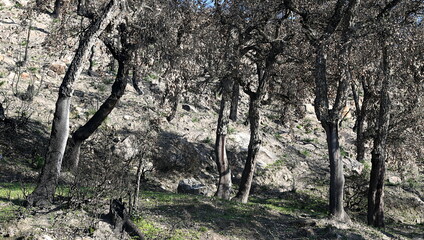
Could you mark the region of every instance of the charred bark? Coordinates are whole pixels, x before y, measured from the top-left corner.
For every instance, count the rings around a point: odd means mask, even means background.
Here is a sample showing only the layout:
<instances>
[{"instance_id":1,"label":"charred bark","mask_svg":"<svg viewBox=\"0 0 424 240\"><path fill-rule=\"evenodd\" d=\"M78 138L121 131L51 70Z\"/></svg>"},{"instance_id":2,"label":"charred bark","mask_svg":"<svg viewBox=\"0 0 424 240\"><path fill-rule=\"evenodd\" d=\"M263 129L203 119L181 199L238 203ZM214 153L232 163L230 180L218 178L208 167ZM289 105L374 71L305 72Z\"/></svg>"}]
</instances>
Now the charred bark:
<instances>
[{"instance_id":1,"label":"charred bark","mask_svg":"<svg viewBox=\"0 0 424 240\"><path fill-rule=\"evenodd\" d=\"M382 65L384 77L380 94L380 106L377 123L377 133L373 138L374 145L373 147L371 160L372 164L368 194L368 224L377 227L384 227L384 184L385 172L386 150L387 135L388 135L390 119L390 108L391 106L389 92L389 66L387 52L387 47L384 43L382 58Z\"/></svg>"},{"instance_id":2,"label":"charred bark","mask_svg":"<svg viewBox=\"0 0 424 240\"><path fill-rule=\"evenodd\" d=\"M80 40L78 48L59 89L59 95L56 104L51 134L45 163L39 181L35 190L27 197L27 204L36 206L49 204L53 201L58 179L61 169L63 157L69 133L69 111L74 82L78 79L83 69L83 63L95 41L100 35L106 27L116 15L118 11L118 1L111 0L108 4L103 13L96 21L92 22Z\"/></svg>"},{"instance_id":3,"label":"charred bark","mask_svg":"<svg viewBox=\"0 0 424 240\"><path fill-rule=\"evenodd\" d=\"M330 187L329 210L332 218L341 221L347 221L349 218L344 209L344 198L344 183L343 164L340 153L338 129L339 120L341 117L341 112L346 101L347 85L347 81L346 77L341 76L337 90L336 98L332 109L329 108L328 91L326 72L326 56L322 44L317 44L315 50L316 54L315 71L315 83L316 87L315 92L315 109L316 115L326 132L328 151L330 163ZM343 50L341 56L345 58L345 53ZM345 69L341 71L347 71Z\"/></svg>"},{"instance_id":4,"label":"charred bark","mask_svg":"<svg viewBox=\"0 0 424 240\"><path fill-rule=\"evenodd\" d=\"M118 72L114 83L112 86L112 90L110 96L106 100L89 120L86 124L82 126L78 129L72 134L72 144L73 144L70 157L71 168L74 172L78 168L80 151L80 148L83 142L93 134L103 122L115 107L118 102L125 92L129 70L127 61L123 59L118 59Z\"/></svg>"},{"instance_id":5,"label":"charred bark","mask_svg":"<svg viewBox=\"0 0 424 240\"><path fill-rule=\"evenodd\" d=\"M324 122L322 124L326 132L327 142L330 164L330 190L329 207L330 213L335 219L342 220L346 220L348 217L344 210L344 186L345 180L343 170L343 164L342 159L340 153L339 138L338 131L338 122Z\"/></svg>"},{"instance_id":6,"label":"charred bark","mask_svg":"<svg viewBox=\"0 0 424 240\"><path fill-rule=\"evenodd\" d=\"M249 111L250 133L250 139L248 149L248 154L245 165L243 171L238 193L235 198L243 203L247 203L250 191L256 165L256 158L260 148L261 142L259 133L260 113L260 99L255 95L251 95L249 102Z\"/></svg>"},{"instance_id":7,"label":"charred bark","mask_svg":"<svg viewBox=\"0 0 424 240\"><path fill-rule=\"evenodd\" d=\"M230 115L230 119L234 122L238 121L237 120L238 108L240 93L240 86L238 82L236 81L234 81L233 85L231 102Z\"/></svg>"},{"instance_id":8,"label":"charred bark","mask_svg":"<svg viewBox=\"0 0 424 240\"><path fill-rule=\"evenodd\" d=\"M54 7L54 11L53 9L52 16L55 18L59 18L62 13L64 4L64 0L55 0Z\"/></svg>"},{"instance_id":9,"label":"charred bark","mask_svg":"<svg viewBox=\"0 0 424 240\"><path fill-rule=\"evenodd\" d=\"M357 158L356 156L357 161L361 162L364 160L365 152L365 143L368 139L365 135L365 121L368 108L368 103L369 105L371 95L366 84L364 79L362 79L361 82L364 93L362 104L361 106L359 103L359 99L356 93L356 89L352 86L352 91L355 92L354 97L356 112L356 119L355 123L354 130L356 134L356 150Z\"/></svg>"},{"instance_id":10,"label":"charred bark","mask_svg":"<svg viewBox=\"0 0 424 240\"><path fill-rule=\"evenodd\" d=\"M114 233L118 235L119 234L123 231L127 231L130 236L135 237L138 239L144 239L144 235L138 227L131 220L129 213L121 199L120 200L114 199L115 200L111 200L109 214L108 212L108 216L111 220L114 227Z\"/></svg>"},{"instance_id":11,"label":"charred bark","mask_svg":"<svg viewBox=\"0 0 424 240\"><path fill-rule=\"evenodd\" d=\"M227 131L229 120L229 115L230 89L230 83L228 78L224 78L222 81L223 89L218 121L216 134L215 153L219 176L218 188L216 194L217 197L229 200L230 196L232 183L231 178L231 171L228 160L226 152L226 141Z\"/></svg>"},{"instance_id":12,"label":"charred bark","mask_svg":"<svg viewBox=\"0 0 424 240\"><path fill-rule=\"evenodd\" d=\"M87 72L89 76L93 76L92 77L97 75L93 70L95 64L94 60L95 52L95 45L93 45L91 49L91 52L89 60L89 67Z\"/></svg>"}]
</instances>

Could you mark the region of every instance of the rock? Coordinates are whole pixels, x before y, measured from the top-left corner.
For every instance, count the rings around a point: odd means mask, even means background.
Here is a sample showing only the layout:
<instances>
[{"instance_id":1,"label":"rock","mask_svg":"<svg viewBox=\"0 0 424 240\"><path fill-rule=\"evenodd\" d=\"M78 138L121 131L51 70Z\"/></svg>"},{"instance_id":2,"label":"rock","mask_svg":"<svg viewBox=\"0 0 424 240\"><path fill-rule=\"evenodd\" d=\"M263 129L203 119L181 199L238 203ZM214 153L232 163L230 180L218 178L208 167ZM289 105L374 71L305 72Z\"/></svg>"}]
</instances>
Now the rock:
<instances>
[{"instance_id":1,"label":"rock","mask_svg":"<svg viewBox=\"0 0 424 240\"><path fill-rule=\"evenodd\" d=\"M21 79L25 80L30 78L30 74L25 72L24 72L20 75Z\"/></svg>"},{"instance_id":2,"label":"rock","mask_svg":"<svg viewBox=\"0 0 424 240\"><path fill-rule=\"evenodd\" d=\"M188 104L182 104L182 109L190 112L194 112L196 113L198 112L196 108L195 107Z\"/></svg>"},{"instance_id":3,"label":"rock","mask_svg":"<svg viewBox=\"0 0 424 240\"><path fill-rule=\"evenodd\" d=\"M305 110L308 114L314 114L315 112L314 106L311 104L304 104Z\"/></svg>"},{"instance_id":4,"label":"rock","mask_svg":"<svg viewBox=\"0 0 424 240\"><path fill-rule=\"evenodd\" d=\"M54 62L56 63L52 63L49 67L49 69L56 73L56 74L60 75L65 74L67 67L65 63L61 62Z\"/></svg>"},{"instance_id":5,"label":"rock","mask_svg":"<svg viewBox=\"0 0 424 240\"><path fill-rule=\"evenodd\" d=\"M180 181L178 185L177 190L178 193L182 193L198 195L203 195L208 196L210 192L206 186L193 178L189 179L184 179Z\"/></svg>"},{"instance_id":6,"label":"rock","mask_svg":"<svg viewBox=\"0 0 424 240\"><path fill-rule=\"evenodd\" d=\"M204 144L197 144L189 141L185 138L171 133L162 133L159 137L155 150L156 154L154 154L153 161L155 169L161 172L177 171L187 173L192 173L199 174L199 169L204 169L209 166L215 166L215 163L211 156L211 151Z\"/></svg>"},{"instance_id":7,"label":"rock","mask_svg":"<svg viewBox=\"0 0 424 240\"><path fill-rule=\"evenodd\" d=\"M113 231L111 227L111 225L106 222L102 221L101 221L96 225L96 229L93 233L94 240L95 239L119 239L114 236L113 235Z\"/></svg>"},{"instance_id":8,"label":"rock","mask_svg":"<svg viewBox=\"0 0 424 240\"><path fill-rule=\"evenodd\" d=\"M39 237L38 236L37 240L53 240L53 238L47 235L43 235Z\"/></svg>"},{"instance_id":9,"label":"rock","mask_svg":"<svg viewBox=\"0 0 424 240\"><path fill-rule=\"evenodd\" d=\"M364 165L356 160L354 159L347 158L343 158L343 162L345 171L346 172L346 176L356 175L360 175L362 172L364 168Z\"/></svg>"},{"instance_id":10,"label":"rock","mask_svg":"<svg viewBox=\"0 0 424 240\"><path fill-rule=\"evenodd\" d=\"M9 7L14 6L14 2L13 4L10 0L0 0L0 5L4 7Z\"/></svg>"},{"instance_id":11,"label":"rock","mask_svg":"<svg viewBox=\"0 0 424 240\"><path fill-rule=\"evenodd\" d=\"M234 143L235 141L236 145L240 150L241 151L247 151L250 139L250 134L247 132L238 132L233 135Z\"/></svg>"},{"instance_id":12,"label":"rock","mask_svg":"<svg viewBox=\"0 0 424 240\"><path fill-rule=\"evenodd\" d=\"M149 88L152 93L156 93L157 94L161 93L161 90L159 85L155 83L151 83Z\"/></svg>"},{"instance_id":13,"label":"rock","mask_svg":"<svg viewBox=\"0 0 424 240\"><path fill-rule=\"evenodd\" d=\"M46 72L47 76L48 76L52 78L55 78L56 77L56 73L53 71L49 70Z\"/></svg>"},{"instance_id":14,"label":"rock","mask_svg":"<svg viewBox=\"0 0 424 240\"><path fill-rule=\"evenodd\" d=\"M293 186L294 179L292 174L290 170L285 166L276 166L276 169L268 168L266 168L266 170L263 174L259 174L259 171L254 181L258 183L259 185L272 186L280 190L281 191L288 191L292 190Z\"/></svg>"},{"instance_id":15,"label":"rock","mask_svg":"<svg viewBox=\"0 0 424 240\"><path fill-rule=\"evenodd\" d=\"M78 97L83 98L85 95L86 94L82 91L78 90L74 90L73 95Z\"/></svg>"},{"instance_id":16,"label":"rock","mask_svg":"<svg viewBox=\"0 0 424 240\"><path fill-rule=\"evenodd\" d=\"M397 185L401 183L402 183L402 181L400 177L396 176L392 176L388 178L388 182L393 185Z\"/></svg>"},{"instance_id":17,"label":"rock","mask_svg":"<svg viewBox=\"0 0 424 240\"><path fill-rule=\"evenodd\" d=\"M132 117L128 115L124 115L123 118L125 120L131 120L132 118Z\"/></svg>"},{"instance_id":18,"label":"rock","mask_svg":"<svg viewBox=\"0 0 424 240\"><path fill-rule=\"evenodd\" d=\"M4 56L2 55L0 55L0 61L1 63L4 59Z\"/></svg>"},{"instance_id":19,"label":"rock","mask_svg":"<svg viewBox=\"0 0 424 240\"><path fill-rule=\"evenodd\" d=\"M114 155L121 157L126 160L129 160L135 157L139 152L137 144L137 137L134 135L130 135L122 141L117 143L114 147L113 152Z\"/></svg>"}]
</instances>

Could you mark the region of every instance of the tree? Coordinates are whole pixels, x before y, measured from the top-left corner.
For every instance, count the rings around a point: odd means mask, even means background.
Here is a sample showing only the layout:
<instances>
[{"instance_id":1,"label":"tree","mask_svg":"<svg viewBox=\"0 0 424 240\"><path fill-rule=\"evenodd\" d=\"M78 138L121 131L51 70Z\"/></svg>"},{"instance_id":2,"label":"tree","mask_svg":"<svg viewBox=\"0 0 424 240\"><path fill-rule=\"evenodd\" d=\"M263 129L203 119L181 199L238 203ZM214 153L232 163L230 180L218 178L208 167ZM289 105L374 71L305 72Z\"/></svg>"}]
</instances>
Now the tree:
<instances>
[{"instance_id":1,"label":"tree","mask_svg":"<svg viewBox=\"0 0 424 240\"><path fill-rule=\"evenodd\" d=\"M73 88L73 84L79 77L83 68L83 64L87 57L91 48L96 40L109 24L118 14L120 5L119 1L112 0L107 3L97 19L91 23L80 39L79 44L73 59L63 79L59 90L59 94L56 105L48 149L44 166L37 186L33 192L27 197L27 204L37 206L52 203L55 192L61 168L63 158L69 133L69 111Z\"/></svg>"},{"instance_id":2,"label":"tree","mask_svg":"<svg viewBox=\"0 0 424 240\"><path fill-rule=\"evenodd\" d=\"M71 167L75 173L77 169L79 161L80 149L83 142L92 135L103 122L111 112L125 92L125 90L129 76L129 71L131 67L130 61L132 53L129 49L136 49L128 41L129 38L127 30L126 24L122 23L119 25L120 47L113 43L109 37L104 37L104 42L105 44L112 54L114 59L116 59L118 63L118 69L114 84L112 86L112 90L110 95L86 124L78 128L72 135L72 140L71 153L69 162L73 165Z\"/></svg>"},{"instance_id":3,"label":"tree","mask_svg":"<svg viewBox=\"0 0 424 240\"><path fill-rule=\"evenodd\" d=\"M382 54L382 64L383 80L380 92L380 106L377 123L377 131L373 138L374 146L373 146L371 163L372 163L371 173L368 194L368 224L378 227L384 227L384 206L383 202L384 190L386 151L386 145L390 119L390 110L391 106L389 93L390 73L389 75L388 49L387 43L383 40L387 37L382 36L383 41Z\"/></svg>"},{"instance_id":4,"label":"tree","mask_svg":"<svg viewBox=\"0 0 424 240\"><path fill-rule=\"evenodd\" d=\"M348 61L355 14L359 4L357 0L344 1L340 0L334 5L334 9L330 14L330 19L318 19L311 18L311 14L316 16L316 11L312 14L308 10L296 8L291 0L285 1L286 6L302 18L303 27L308 38L314 49L315 57L314 75L315 85L315 96L314 105L316 115L326 133L328 151L330 163L330 183L329 206L330 214L334 219L348 222L349 218L344 209L344 183L343 162L340 154L339 137L339 123L342 118L342 111L346 103L347 97L347 91L349 80ZM339 65L336 69L337 75L334 98L330 94L331 89L328 81L327 54L332 40L333 44L337 44L339 49L339 57L338 61ZM327 22L322 29L316 21ZM341 30L340 37L336 40L336 30ZM318 9L323 6L317 6ZM320 35L318 31L322 31Z\"/></svg>"}]
</instances>

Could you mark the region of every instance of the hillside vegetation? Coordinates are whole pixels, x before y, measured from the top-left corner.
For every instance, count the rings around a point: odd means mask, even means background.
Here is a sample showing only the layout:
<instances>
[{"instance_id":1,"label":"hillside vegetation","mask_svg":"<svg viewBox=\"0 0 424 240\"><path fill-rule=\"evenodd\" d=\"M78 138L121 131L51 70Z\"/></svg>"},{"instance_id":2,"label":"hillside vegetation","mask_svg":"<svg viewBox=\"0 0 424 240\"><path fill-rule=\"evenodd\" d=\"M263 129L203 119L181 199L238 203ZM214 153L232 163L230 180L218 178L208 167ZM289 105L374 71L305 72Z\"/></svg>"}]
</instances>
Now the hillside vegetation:
<instances>
[{"instance_id":1,"label":"hillside vegetation","mask_svg":"<svg viewBox=\"0 0 424 240\"><path fill-rule=\"evenodd\" d=\"M146 239L424 239L424 158L423 107L424 43L418 35L423 32L423 3L391 1L331 1L327 3L302 1L265 1L262 5L253 1L215 1L55 1L62 4L56 9L53 1L0 0L0 239L137 239L135 234L116 222L110 213L113 200L123 200L126 213ZM369 213L370 179L377 181L374 199L382 199L384 226L379 225L378 206L371 223ZM319 45L325 53L324 80L329 82L326 90L320 84ZM339 2L343 2L339 26L330 30ZM389 33L385 43L379 43L382 35L373 24L381 24ZM238 99L236 119L231 115L234 99ZM337 200L338 183L342 184L341 204ZM407 11L409 21L396 21ZM364 121L360 135L358 123L361 117ZM358 141L363 143L363 157L359 151ZM82 70L80 75L72 73L73 68ZM79 51L85 54L77 65ZM386 97L390 107L386 112L384 104ZM340 165L341 176L335 170ZM377 194L383 188L383 197Z\"/></svg>"}]
</instances>

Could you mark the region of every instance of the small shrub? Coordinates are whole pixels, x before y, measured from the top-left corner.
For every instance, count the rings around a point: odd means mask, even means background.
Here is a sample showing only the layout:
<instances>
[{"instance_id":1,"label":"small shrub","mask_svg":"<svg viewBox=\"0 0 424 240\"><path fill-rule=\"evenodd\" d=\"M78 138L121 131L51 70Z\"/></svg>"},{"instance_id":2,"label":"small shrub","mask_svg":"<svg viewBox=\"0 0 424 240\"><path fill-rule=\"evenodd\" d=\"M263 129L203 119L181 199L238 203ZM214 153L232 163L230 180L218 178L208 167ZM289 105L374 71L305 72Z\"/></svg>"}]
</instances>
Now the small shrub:
<instances>
[{"instance_id":1,"label":"small shrub","mask_svg":"<svg viewBox=\"0 0 424 240\"><path fill-rule=\"evenodd\" d=\"M236 129L234 128L229 127L227 131L229 135L230 134L234 134L236 131Z\"/></svg>"},{"instance_id":2,"label":"small shrub","mask_svg":"<svg viewBox=\"0 0 424 240\"><path fill-rule=\"evenodd\" d=\"M304 149L306 150L302 150L300 153L306 157L310 156L311 154L308 150Z\"/></svg>"},{"instance_id":3,"label":"small shrub","mask_svg":"<svg viewBox=\"0 0 424 240\"><path fill-rule=\"evenodd\" d=\"M202 140L202 143L208 144L212 143L212 140L209 136L207 137L206 138Z\"/></svg>"}]
</instances>

